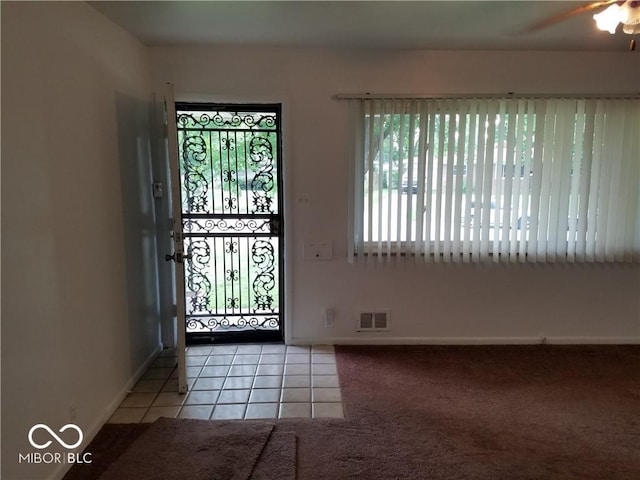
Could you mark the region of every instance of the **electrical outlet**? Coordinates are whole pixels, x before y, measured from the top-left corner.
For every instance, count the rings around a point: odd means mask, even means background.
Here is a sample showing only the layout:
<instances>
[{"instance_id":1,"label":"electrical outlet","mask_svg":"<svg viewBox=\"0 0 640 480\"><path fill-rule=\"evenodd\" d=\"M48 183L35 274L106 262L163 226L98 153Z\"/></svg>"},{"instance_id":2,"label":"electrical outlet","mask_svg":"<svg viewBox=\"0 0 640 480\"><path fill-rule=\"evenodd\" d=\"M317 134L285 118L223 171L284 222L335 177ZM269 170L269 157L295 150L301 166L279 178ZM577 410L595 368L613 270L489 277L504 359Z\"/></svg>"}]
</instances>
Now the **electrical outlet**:
<instances>
[{"instance_id":1,"label":"electrical outlet","mask_svg":"<svg viewBox=\"0 0 640 480\"><path fill-rule=\"evenodd\" d=\"M325 312L325 319L324 317L325 328L333 328L335 321L335 309L331 308L327 308Z\"/></svg>"},{"instance_id":2,"label":"electrical outlet","mask_svg":"<svg viewBox=\"0 0 640 480\"><path fill-rule=\"evenodd\" d=\"M333 257L332 241L324 239L325 240L305 240L303 247L303 260L331 260Z\"/></svg>"}]
</instances>

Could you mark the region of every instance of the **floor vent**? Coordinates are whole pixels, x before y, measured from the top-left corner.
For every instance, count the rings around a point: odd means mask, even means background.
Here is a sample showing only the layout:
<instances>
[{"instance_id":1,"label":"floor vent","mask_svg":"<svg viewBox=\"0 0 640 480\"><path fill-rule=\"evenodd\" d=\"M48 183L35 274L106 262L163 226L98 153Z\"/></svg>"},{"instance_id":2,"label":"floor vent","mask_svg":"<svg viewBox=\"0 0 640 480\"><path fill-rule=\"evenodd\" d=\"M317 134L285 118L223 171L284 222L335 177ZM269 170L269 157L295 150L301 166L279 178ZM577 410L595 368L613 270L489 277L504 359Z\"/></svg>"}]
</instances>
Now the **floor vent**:
<instances>
[{"instance_id":1,"label":"floor vent","mask_svg":"<svg viewBox=\"0 0 640 480\"><path fill-rule=\"evenodd\" d=\"M389 312L385 311L380 311L374 312L369 311L365 312L360 312L357 324L357 331L384 331L389 330Z\"/></svg>"}]
</instances>

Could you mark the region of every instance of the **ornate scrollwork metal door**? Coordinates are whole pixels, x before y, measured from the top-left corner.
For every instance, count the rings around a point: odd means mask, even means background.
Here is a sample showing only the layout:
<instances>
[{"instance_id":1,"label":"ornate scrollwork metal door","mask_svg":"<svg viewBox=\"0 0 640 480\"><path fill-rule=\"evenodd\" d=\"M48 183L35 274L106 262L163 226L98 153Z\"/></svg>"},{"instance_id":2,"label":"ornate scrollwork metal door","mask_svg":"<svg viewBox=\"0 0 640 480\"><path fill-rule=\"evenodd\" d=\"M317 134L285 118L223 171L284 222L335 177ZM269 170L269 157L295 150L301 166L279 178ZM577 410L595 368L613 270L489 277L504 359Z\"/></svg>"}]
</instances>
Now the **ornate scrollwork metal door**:
<instances>
[{"instance_id":1,"label":"ornate scrollwork metal door","mask_svg":"<svg viewBox=\"0 0 640 480\"><path fill-rule=\"evenodd\" d=\"M176 108L185 264L186 333L188 342L220 340L241 341L282 340L283 271L281 257L283 238L281 199L280 105L233 105L177 103Z\"/></svg>"}]
</instances>

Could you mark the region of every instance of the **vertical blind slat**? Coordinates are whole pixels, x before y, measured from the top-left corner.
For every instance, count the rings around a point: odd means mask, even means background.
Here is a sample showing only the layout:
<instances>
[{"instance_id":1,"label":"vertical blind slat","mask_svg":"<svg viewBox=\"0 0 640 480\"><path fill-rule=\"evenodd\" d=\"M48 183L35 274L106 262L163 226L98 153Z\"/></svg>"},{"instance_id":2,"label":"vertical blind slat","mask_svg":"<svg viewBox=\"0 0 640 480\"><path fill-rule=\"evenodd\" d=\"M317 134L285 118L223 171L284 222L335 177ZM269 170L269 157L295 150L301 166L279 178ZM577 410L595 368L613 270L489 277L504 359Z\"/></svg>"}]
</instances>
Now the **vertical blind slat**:
<instances>
[{"instance_id":1,"label":"vertical blind slat","mask_svg":"<svg viewBox=\"0 0 640 480\"><path fill-rule=\"evenodd\" d=\"M528 173L525 176L523 143L516 140L524 138L525 101L520 99L514 107L516 118L512 136L510 136L510 151L513 151L513 183L511 195L510 229L514 234L504 242L508 242L508 261L514 263L518 261L518 241L521 234L525 231L522 227L522 218L526 216L526 212L523 212L522 203L523 205L522 196L524 178L528 178Z\"/></svg>"},{"instance_id":2,"label":"vertical blind slat","mask_svg":"<svg viewBox=\"0 0 640 480\"><path fill-rule=\"evenodd\" d=\"M488 105L486 101L481 101L479 106L478 125L478 137L477 158L475 170L473 197L473 225L472 248L473 262L479 262L483 260L481 253L481 245L482 199L482 191L484 183L484 178L486 155L486 134L488 118Z\"/></svg>"},{"instance_id":3,"label":"vertical blind slat","mask_svg":"<svg viewBox=\"0 0 640 480\"><path fill-rule=\"evenodd\" d=\"M452 243L451 239L452 221L453 183L453 168L455 160L454 155L454 151L456 130L456 118L454 106L456 100L450 100L447 105L447 112L453 112L447 115L448 132L446 160L446 168L443 167L444 173L444 187L445 191L444 200L444 224L443 259L446 263L450 263L451 259L451 251Z\"/></svg>"},{"instance_id":4,"label":"vertical blind slat","mask_svg":"<svg viewBox=\"0 0 640 480\"><path fill-rule=\"evenodd\" d=\"M436 165L435 169L436 175L436 200L435 204L434 251L434 260L437 264L441 262L442 241L441 235L442 215L443 179L443 168L444 158L443 158L445 134L445 116L443 112L444 108L444 102L437 102L437 106L438 110L437 119L439 130Z\"/></svg>"},{"instance_id":5,"label":"vertical blind slat","mask_svg":"<svg viewBox=\"0 0 640 480\"><path fill-rule=\"evenodd\" d=\"M408 150L407 167L407 205L405 221L405 243L408 253L413 252L413 247L412 218L414 200L413 199L413 183L414 179L417 179L417 172L414 171L415 167L414 161L415 155L415 102L410 102Z\"/></svg>"},{"instance_id":6,"label":"vertical blind slat","mask_svg":"<svg viewBox=\"0 0 640 480\"><path fill-rule=\"evenodd\" d=\"M464 202L464 217L462 221L464 228L463 253L463 262L468 263L471 261L471 219L472 212L471 208L473 195L472 193L473 183L475 176L475 162L467 162L466 187ZM469 105L469 117L468 154L469 159L475 158L477 139L477 102L473 99Z\"/></svg>"},{"instance_id":7,"label":"vertical blind slat","mask_svg":"<svg viewBox=\"0 0 640 480\"><path fill-rule=\"evenodd\" d=\"M368 135L367 139L368 141L367 167L366 171L368 176L366 209L367 214L366 223L367 234L366 238L367 252L367 258L370 259L373 252L372 236L373 232L372 222L373 216L373 189L374 147L374 125L375 119L374 110L375 102L367 103L369 110Z\"/></svg>"},{"instance_id":8,"label":"vertical blind slat","mask_svg":"<svg viewBox=\"0 0 640 480\"><path fill-rule=\"evenodd\" d=\"M387 156L388 160L386 172L384 172L387 188L387 202L386 206L387 214L385 224L387 230L386 239L386 249L385 253L387 258L391 258L392 250L392 244L393 234L391 230L392 220L392 203L393 199L392 186L392 169L394 137L393 133L395 130L395 124L398 113L397 109L398 103L396 100L390 107L390 117L389 121L390 125L390 132L389 136L390 140L387 147Z\"/></svg>"},{"instance_id":9,"label":"vertical blind slat","mask_svg":"<svg viewBox=\"0 0 640 480\"><path fill-rule=\"evenodd\" d=\"M383 167L384 147L385 133L388 129L386 109L389 102L386 100L381 100L380 118L378 136L378 158L374 172L372 172L376 189L375 200L377 204L377 210L376 221L377 225L376 244L376 251L378 263L384 261L383 252L383 211L384 207L383 194L383 180L384 174Z\"/></svg>"},{"instance_id":10,"label":"vertical blind slat","mask_svg":"<svg viewBox=\"0 0 640 480\"><path fill-rule=\"evenodd\" d=\"M405 205L405 199L402 193L403 164L405 156L405 144L404 140L405 136L405 126L407 113L407 102L401 100L400 105L400 118L398 149L397 191L397 200L396 223L396 252L401 252L402 246L402 219L403 205Z\"/></svg>"},{"instance_id":11,"label":"vertical blind slat","mask_svg":"<svg viewBox=\"0 0 640 480\"><path fill-rule=\"evenodd\" d=\"M565 260L566 250L566 214L567 208L564 204L565 191L568 195L568 189L565 184L567 166L570 166L571 149L568 145L572 138L572 132L567 123L567 117L574 117L574 112L569 110L572 106L572 100L563 100L563 105L558 110L556 116L556 140L551 181L549 232L549 248L553 253L553 261L561 263Z\"/></svg>"},{"instance_id":12,"label":"vertical blind slat","mask_svg":"<svg viewBox=\"0 0 640 480\"><path fill-rule=\"evenodd\" d=\"M584 101L578 101L576 111L576 121L574 139L575 154L571 168L572 174L570 178L571 184L569 188L570 192L568 215L567 236L567 261L573 263L576 259L578 212L579 189L582 169L584 138L585 117L584 114Z\"/></svg>"},{"instance_id":13,"label":"vertical blind slat","mask_svg":"<svg viewBox=\"0 0 640 480\"><path fill-rule=\"evenodd\" d=\"M591 102L584 105L585 109L584 131L582 143L582 149L583 153L580 179L578 189L578 209L576 221L577 226L576 253L576 261L586 261L588 217L587 216L589 201L589 188L591 180L593 151L595 104Z\"/></svg>"},{"instance_id":14,"label":"vertical blind slat","mask_svg":"<svg viewBox=\"0 0 640 480\"><path fill-rule=\"evenodd\" d=\"M428 229L428 233L425 237L425 241L429 241L429 247L428 251L430 255L434 251L430 244L438 242L432 229L433 213L433 205L434 165L435 126L436 120L436 113L433 102L429 102L428 125L428 136L427 141L428 145L427 154L427 170L426 185L429 193L427 200L425 211L425 223Z\"/></svg>"},{"instance_id":15,"label":"vertical blind slat","mask_svg":"<svg viewBox=\"0 0 640 480\"><path fill-rule=\"evenodd\" d=\"M419 162L418 175L418 187L416 207L416 218L417 222L416 231L416 248L415 255L417 260L423 263L428 250L425 244L425 226L424 222L428 188L425 181L427 174L427 123L428 110L426 101L419 101L420 123L419 146L418 158Z\"/></svg>"},{"instance_id":16,"label":"vertical blind slat","mask_svg":"<svg viewBox=\"0 0 640 480\"><path fill-rule=\"evenodd\" d=\"M535 103L531 100L527 100L525 107L526 131L525 135L524 150L523 154L524 158L523 168L524 172L523 176L521 198L521 223L520 236L518 248L518 259L522 264L527 260L528 242L530 232L531 208L530 192L532 179L531 175L533 158L533 134L536 122L535 109L534 111Z\"/></svg>"},{"instance_id":17,"label":"vertical blind slat","mask_svg":"<svg viewBox=\"0 0 640 480\"><path fill-rule=\"evenodd\" d=\"M594 138L592 164L589 193L589 199L587 225L588 225L587 238L587 261L594 262L597 260L596 244L597 218L597 212L599 208L600 198L600 186L602 154L602 141L604 130L604 116L603 105L601 101L597 101L594 117Z\"/></svg>"},{"instance_id":18,"label":"vertical blind slat","mask_svg":"<svg viewBox=\"0 0 640 480\"><path fill-rule=\"evenodd\" d=\"M502 211L504 206L503 189L507 179L505 176L505 155L506 151L504 143L505 134L507 123L505 101L501 101L498 114L495 120L497 127L497 135L494 141L494 149L496 160L493 175L493 183L495 187L492 193L489 216L490 225L493 224L493 237L491 250L492 254L492 261L496 263L500 262L500 243L503 225Z\"/></svg>"},{"instance_id":19,"label":"vertical blind slat","mask_svg":"<svg viewBox=\"0 0 640 480\"><path fill-rule=\"evenodd\" d=\"M461 262L462 244L462 236L461 232L462 220L462 214L463 192L465 173L465 163L467 140L467 119L466 108L462 105L457 110L459 114L457 153L455 159L455 176L454 174L455 187L454 210L452 220L454 228L453 234L452 259L455 262Z\"/></svg>"},{"instance_id":20,"label":"vertical blind slat","mask_svg":"<svg viewBox=\"0 0 640 480\"><path fill-rule=\"evenodd\" d=\"M506 110L504 122L504 135L500 140L500 148L504 148L503 159L503 165L500 175L502 179L502 190L501 195L497 193L495 199L496 209L495 232L499 233L498 238L499 242L498 257L500 262L509 262L510 233L512 228L511 220L512 214L516 212L512 207L512 196L515 179L514 170L514 148L516 121L516 114L517 102L509 102L506 106Z\"/></svg>"}]
</instances>

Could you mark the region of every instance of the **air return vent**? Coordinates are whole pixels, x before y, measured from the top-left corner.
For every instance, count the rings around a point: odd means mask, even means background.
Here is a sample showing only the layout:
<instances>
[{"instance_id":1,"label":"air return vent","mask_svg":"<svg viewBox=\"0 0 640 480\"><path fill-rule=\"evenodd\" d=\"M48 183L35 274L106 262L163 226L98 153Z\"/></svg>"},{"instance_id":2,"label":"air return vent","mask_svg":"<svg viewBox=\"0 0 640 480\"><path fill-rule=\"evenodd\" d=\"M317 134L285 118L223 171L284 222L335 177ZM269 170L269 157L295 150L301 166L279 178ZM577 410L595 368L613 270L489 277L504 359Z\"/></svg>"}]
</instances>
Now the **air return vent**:
<instances>
[{"instance_id":1,"label":"air return vent","mask_svg":"<svg viewBox=\"0 0 640 480\"><path fill-rule=\"evenodd\" d=\"M356 331L382 331L389 330L389 312L385 311L364 311L359 313Z\"/></svg>"}]
</instances>

